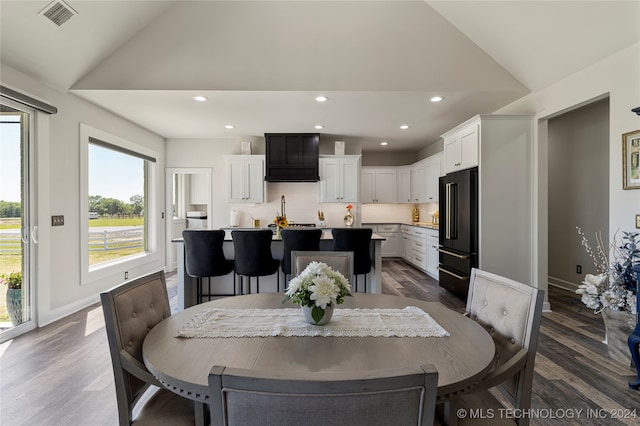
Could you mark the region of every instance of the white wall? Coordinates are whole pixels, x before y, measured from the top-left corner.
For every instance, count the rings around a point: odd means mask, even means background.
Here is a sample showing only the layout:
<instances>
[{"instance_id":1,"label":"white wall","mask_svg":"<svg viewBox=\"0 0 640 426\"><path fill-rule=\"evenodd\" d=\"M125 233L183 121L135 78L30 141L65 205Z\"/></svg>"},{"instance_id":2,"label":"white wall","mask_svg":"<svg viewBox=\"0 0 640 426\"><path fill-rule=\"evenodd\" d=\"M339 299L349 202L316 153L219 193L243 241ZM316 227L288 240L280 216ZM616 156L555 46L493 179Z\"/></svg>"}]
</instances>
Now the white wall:
<instances>
[{"instance_id":1,"label":"white wall","mask_svg":"<svg viewBox=\"0 0 640 426\"><path fill-rule=\"evenodd\" d=\"M635 229L635 214L640 213L640 190L622 190L622 149L621 134L640 129L640 117L629 110L640 105L640 43L638 43L546 88L528 95L496 112L500 114L533 113L541 126L537 136L546 138L545 123L547 119L566 111L603 97L608 93L610 97L609 166L609 234L613 235L618 229L630 231ZM538 139L538 149L543 149L536 154L535 163L538 197L538 206L546 206L547 191L545 183L547 178L539 173L546 173L546 155L540 155L546 148L546 140ZM536 229L538 240L538 258L546 259L547 235L546 210L541 210L537 218ZM537 282L540 289L547 290L547 263L541 261L538 265Z\"/></svg>"},{"instance_id":2,"label":"white wall","mask_svg":"<svg viewBox=\"0 0 640 426\"><path fill-rule=\"evenodd\" d=\"M31 96L44 100L58 108L58 113L49 117L49 133L37 135L37 220L39 239L37 248L38 266L35 293L37 308L37 322L40 326L62 317L98 301L100 292L110 288L123 281L123 274L117 273L85 285L80 283L80 122L91 126L156 151L160 154L157 164L159 170L164 170L164 139L122 118L84 101L73 95L57 91L3 64L1 70L2 84ZM160 260L129 270L130 279L164 267L164 221L158 221L159 245ZM50 215L65 215L65 226L51 228ZM160 179L158 183L162 195L164 192L164 179ZM164 211L163 203L157 211Z\"/></svg>"},{"instance_id":3,"label":"white wall","mask_svg":"<svg viewBox=\"0 0 640 426\"><path fill-rule=\"evenodd\" d=\"M587 236L595 250L595 232L600 229L604 241L608 241L609 163L603 164L609 153L609 103L607 99L561 115L549 120L548 125L549 157L548 161L549 171L549 282L570 289L576 289L586 273L597 273L593 263L582 246L580 237L577 233L576 226L580 226ZM576 273L576 265L582 265L582 273Z\"/></svg>"}]
</instances>

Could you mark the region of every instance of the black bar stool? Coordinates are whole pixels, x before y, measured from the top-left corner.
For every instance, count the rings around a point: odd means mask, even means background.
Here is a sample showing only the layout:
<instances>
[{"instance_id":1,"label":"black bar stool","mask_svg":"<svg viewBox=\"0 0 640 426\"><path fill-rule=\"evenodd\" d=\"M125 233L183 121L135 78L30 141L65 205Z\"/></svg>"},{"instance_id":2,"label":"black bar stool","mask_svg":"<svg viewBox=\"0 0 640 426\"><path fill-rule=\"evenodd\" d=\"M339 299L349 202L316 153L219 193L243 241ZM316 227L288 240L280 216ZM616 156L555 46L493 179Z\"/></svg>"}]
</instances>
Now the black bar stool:
<instances>
[{"instance_id":1,"label":"black bar stool","mask_svg":"<svg viewBox=\"0 0 640 426\"><path fill-rule=\"evenodd\" d=\"M354 254L354 266L355 284L354 288L357 293L357 275L364 274L364 292L366 292L366 276L371 270L371 262L370 245L372 234L372 228L333 228L332 232L334 243L333 251L352 251Z\"/></svg>"},{"instance_id":2,"label":"black bar stool","mask_svg":"<svg viewBox=\"0 0 640 426\"><path fill-rule=\"evenodd\" d=\"M183 230L182 235L184 240L186 271L188 275L197 279L197 297L198 303L202 303L203 299L202 282L203 277L209 278L208 283L208 301L213 296L232 296L229 294L211 294L211 282L210 277L226 275L233 271L234 265L233 261L226 259L223 252L223 245L225 234L225 230ZM234 276L233 295L236 295L235 284L235 274Z\"/></svg>"},{"instance_id":3,"label":"black bar stool","mask_svg":"<svg viewBox=\"0 0 640 426\"><path fill-rule=\"evenodd\" d=\"M322 229L292 229L286 228L281 231L281 236L283 244L283 256L281 265L285 280L285 288L286 284L287 275L291 275L291 251L319 251L320 240L322 235Z\"/></svg>"},{"instance_id":4,"label":"black bar stool","mask_svg":"<svg viewBox=\"0 0 640 426\"><path fill-rule=\"evenodd\" d=\"M241 294L243 294L243 276L249 277L249 293L251 293L251 277L256 277L256 290L259 294L259 277L271 275L277 272L277 286L279 290L279 268L280 264L279 260L273 258L271 251L271 244L273 237L273 232L270 230L233 230L231 233L235 251L234 262L235 273L240 275L240 286Z\"/></svg>"}]
</instances>

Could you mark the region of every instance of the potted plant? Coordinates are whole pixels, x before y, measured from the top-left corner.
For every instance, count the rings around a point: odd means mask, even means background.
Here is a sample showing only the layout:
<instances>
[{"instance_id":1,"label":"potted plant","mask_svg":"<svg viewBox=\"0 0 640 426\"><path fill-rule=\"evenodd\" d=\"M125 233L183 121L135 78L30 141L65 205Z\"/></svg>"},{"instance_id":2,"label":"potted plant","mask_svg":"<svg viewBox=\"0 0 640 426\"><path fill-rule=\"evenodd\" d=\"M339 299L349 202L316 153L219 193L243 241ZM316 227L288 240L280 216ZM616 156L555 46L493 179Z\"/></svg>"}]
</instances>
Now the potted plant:
<instances>
[{"instance_id":1,"label":"potted plant","mask_svg":"<svg viewBox=\"0 0 640 426\"><path fill-rule=\"evenodd\" d=\"M343 303L345 297L350 295L351 287L348 280L339 271L335 271L325 263L313 261L309 264L301 274L291 280L285 294L285 299L301 306L304 318L309 323L316 325L322 325L328 323L333 313L333 309L335 305Z\"/></svg>"},{"instance_id":2,"label":"potted plant","mask_svg":"<svg viewBox=\"0 0 640 426\"><path fill-rule=\"evenodd\" d=\"M13 272L6 274L0 274L0 279L8 286L6 295L7 309L10 318L13 325L16 326L23 322L22 309L22 272Z\"/></svg>"}]
</instances>

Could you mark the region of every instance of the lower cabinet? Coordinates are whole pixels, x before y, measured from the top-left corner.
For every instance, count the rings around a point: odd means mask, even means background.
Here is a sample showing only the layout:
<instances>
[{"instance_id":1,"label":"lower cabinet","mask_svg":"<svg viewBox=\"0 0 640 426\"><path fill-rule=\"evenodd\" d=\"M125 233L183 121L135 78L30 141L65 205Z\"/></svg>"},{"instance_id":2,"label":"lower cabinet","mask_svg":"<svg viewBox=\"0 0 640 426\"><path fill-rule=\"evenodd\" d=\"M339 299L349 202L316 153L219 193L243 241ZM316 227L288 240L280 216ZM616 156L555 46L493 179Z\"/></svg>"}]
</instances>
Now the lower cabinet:
<instances>
[{"instance_id":1,"label":"lower cabinet","mask_svg":"<svg viewBox=\"0 0 640 426\"><path fill-rule=\"evenodd\" d=\"M439 262L439 254L438 250L439 244L439 236L437 230L430 230L427 239L427 273L436 279L439 279L439 272L438 268Z\"/></svg>"},{"instance_id":2,"label":"lower cabinet","mask_svg":"<svg viewBox=\"0 0 640 426\"><path fill-rule=\"evenodd\" d=\"M438 231L417 226L407 225L402 225L400 230L401 242L401 257L406 261L436 279L438 279L438 254L437 250L438 246Z\"/></svg>"},{"instance_id":3,"label":"lower cabinet","mask_svg":"<svg viewBox=\"0 0 640 426\"><path fill-rule=\"evenodd\" d=\"M399 224L367 224L363 226L372 228L373 232L386 239L381 243L381 254L383 258L388 257L396 257L400 256L399 231Z\"/></svg>"}]
</instances>

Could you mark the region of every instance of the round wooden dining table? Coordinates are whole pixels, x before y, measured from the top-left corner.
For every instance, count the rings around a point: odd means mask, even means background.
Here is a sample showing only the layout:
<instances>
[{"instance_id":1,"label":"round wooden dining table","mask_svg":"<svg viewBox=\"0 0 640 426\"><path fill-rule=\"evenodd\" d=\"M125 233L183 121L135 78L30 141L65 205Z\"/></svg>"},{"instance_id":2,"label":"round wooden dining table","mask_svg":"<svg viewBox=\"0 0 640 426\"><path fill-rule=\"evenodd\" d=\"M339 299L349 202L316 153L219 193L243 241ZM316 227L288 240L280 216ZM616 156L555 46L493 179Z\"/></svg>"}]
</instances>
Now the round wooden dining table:
<instances>
[{"instance_id":1,"label":"round wooden dining table","mask_svg":"<svg viewBox=\"0 0 640 426\"><path fill-rule=\"evenodd\" d=\"M224 298L191 307L162 321L151 330L143 342L143 356L146 367L158 380L175 393L202 403L208 403L208 375L213 365L250 369L297 372L311 372L369 370L380 370L426 364L433 364L438 371L438 399L442 401L475 385L491 368L495 353L495 346L488 332L476 322L437 303L389 295L357 293L336 308L402 308L414 305L427 313L450 334L446 337L260 337L189 338L175 337L180 329L199 313L208 308L288 308L297 307L288 302L283 304L284 295L280 293L264 293Z\"/></svg>"}]
</instances>

